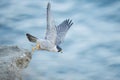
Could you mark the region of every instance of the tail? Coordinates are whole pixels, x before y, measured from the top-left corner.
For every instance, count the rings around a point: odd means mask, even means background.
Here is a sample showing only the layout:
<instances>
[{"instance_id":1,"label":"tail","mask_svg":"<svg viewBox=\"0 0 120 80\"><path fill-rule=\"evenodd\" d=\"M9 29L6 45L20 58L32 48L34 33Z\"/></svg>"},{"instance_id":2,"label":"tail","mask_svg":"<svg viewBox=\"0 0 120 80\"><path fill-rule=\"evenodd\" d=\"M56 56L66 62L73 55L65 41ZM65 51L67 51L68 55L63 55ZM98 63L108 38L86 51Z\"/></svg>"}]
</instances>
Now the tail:
<instances>
[{"instance_id":1,"label":"tail","mask_svg":"<svg viewBox=\"0 0 120 80\"><path fill-rule=\"evenodd\" d=\"M27 37L30 42L37 42L37 38L27 33L26 35Z\"/></svg>"}]
</instances>

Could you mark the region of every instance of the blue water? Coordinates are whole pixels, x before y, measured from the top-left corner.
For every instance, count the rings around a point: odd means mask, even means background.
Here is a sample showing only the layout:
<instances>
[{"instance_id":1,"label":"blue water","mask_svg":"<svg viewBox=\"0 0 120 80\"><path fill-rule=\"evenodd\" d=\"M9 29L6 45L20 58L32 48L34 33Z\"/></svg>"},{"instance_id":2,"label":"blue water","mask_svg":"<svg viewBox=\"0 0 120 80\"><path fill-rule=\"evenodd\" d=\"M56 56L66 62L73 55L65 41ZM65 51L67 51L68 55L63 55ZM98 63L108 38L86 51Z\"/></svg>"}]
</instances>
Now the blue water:
<instances>
[{"instance_id":1,"label":"blue water","mask_svg":"<svg viewBox=\"0 0 120 80\"><path fill-rule=\"evenodd\" d=\"M65 19L69 18L73 20L74 24L71 28L66 36L64 43L60 46L63 48L64 53L62 54L44 51L36 51L33 55L32 59L29 65L25 70L22 75L24 80L120 80L120 0L44 0L45 1L39 0L0 0L0 45L17 45L23 48L25 48L31 50L31 45L35 45L28 41L25 35L25 33L30 33L35 36L40 38L44 38L46 26L46 6L48 2L49 1L51 2L52 11L56 24L57 25L61 23Z\"/></svg>"}]
</instances>

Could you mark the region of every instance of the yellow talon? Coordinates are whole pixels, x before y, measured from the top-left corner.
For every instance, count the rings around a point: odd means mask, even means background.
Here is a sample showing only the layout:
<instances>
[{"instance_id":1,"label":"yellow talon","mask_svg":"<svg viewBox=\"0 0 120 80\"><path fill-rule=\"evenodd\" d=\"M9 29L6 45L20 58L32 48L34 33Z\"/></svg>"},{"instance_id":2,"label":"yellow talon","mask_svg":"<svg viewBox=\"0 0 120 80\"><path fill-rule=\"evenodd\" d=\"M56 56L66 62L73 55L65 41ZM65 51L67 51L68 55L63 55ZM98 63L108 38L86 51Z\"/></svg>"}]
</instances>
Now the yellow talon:
<instances>
[{"instance_id":1,"label":"yellow talon","mask_svg":"<svg viewBox=\"0 0 120 80\"><path fill-rule=\"evenodd\" d=\"M40 44L38 42L35 47L32 47L32 52L34 52L36 50L40 50Z\"/></svg>"},{"instance_id":2,"label":"yellow talon","mask_svg":"<svg viewBox=\"0 0 120 80\"><path fill-rule=\"evenodd\" d=\"M35 47L33 47L32 50L33 53L35 51Z\"/></svg>"},{"instance_id":3,"label":"yellow talon","mask_svg":"<svg viewBox=\"0 0 120 80\"><path fill-rule=\"evenodd\" d=\"M36 45L36 49L39 50L40 50L40 44L38 42Z\"/></svg>"}]
</instances>

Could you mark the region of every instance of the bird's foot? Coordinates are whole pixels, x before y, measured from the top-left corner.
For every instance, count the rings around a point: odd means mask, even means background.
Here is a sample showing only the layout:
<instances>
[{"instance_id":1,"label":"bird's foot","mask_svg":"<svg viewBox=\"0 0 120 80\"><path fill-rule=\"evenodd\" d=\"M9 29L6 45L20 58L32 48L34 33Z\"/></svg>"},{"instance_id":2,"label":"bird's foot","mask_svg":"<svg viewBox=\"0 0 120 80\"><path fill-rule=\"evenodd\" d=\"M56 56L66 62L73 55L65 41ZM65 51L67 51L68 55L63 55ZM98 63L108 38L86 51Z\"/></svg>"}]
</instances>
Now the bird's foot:
<instances>
[{"instance_id":1,"label":"bird's foot","mask_svg":"<svg viewBox=\"0 0 120 80\"><path fill-rule=\"evenodd\" d=\"M32 47L32 52L34 52L36 48L34 47Z\"/></svg>"},{"instance_id":2,"label":"bird's foot","mask_svg":"<svg viewBox=\"0 0 120 80\"><path fill-rule=\"evenodd\" d=\"M40 44L38 42L36 45L36 49L39 50L40 50Z\"/></svg>"},{"instance_id":3,"label":"bird's foot","mask_svg":"<svg viewBox=\"0 0 120 80\"><path fill-rule=\"evenodd\" d=\"M40 50L40 44L38 42L35 47L32 47L32 52L34 52L36 50Z\"/></svg>"}]
</instances>

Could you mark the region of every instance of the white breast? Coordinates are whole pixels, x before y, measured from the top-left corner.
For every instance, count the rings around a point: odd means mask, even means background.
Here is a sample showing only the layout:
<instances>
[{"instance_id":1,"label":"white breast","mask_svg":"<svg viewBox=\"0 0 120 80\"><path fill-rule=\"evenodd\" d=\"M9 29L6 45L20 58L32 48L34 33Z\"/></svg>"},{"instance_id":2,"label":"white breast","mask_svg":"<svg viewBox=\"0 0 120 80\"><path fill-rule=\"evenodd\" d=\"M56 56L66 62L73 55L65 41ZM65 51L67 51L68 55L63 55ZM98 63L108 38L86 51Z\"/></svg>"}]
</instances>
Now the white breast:
<instances>
[{"instance_id":1,"label":"white breast","mask_svg":"<svg viewBox=\"0 0 120 80\"><path fill-rule=\"evenodd\" d=\"M53 44L48 40L41 39L36 42L39 43L41 48L41 49L49 51L56 52L58 51L55 45Z\"/></svg>"},{"instance_id":2,"label":"white breast","mask_svg":"<svg viewBox=\"0 0 120 80\"><path fill-rule=\"evenodd\" d=\"M49 51L54 52L58 52L57 48L56 47L55 45L53 48L49 49Z\"/></svg>"}]
</instances>

